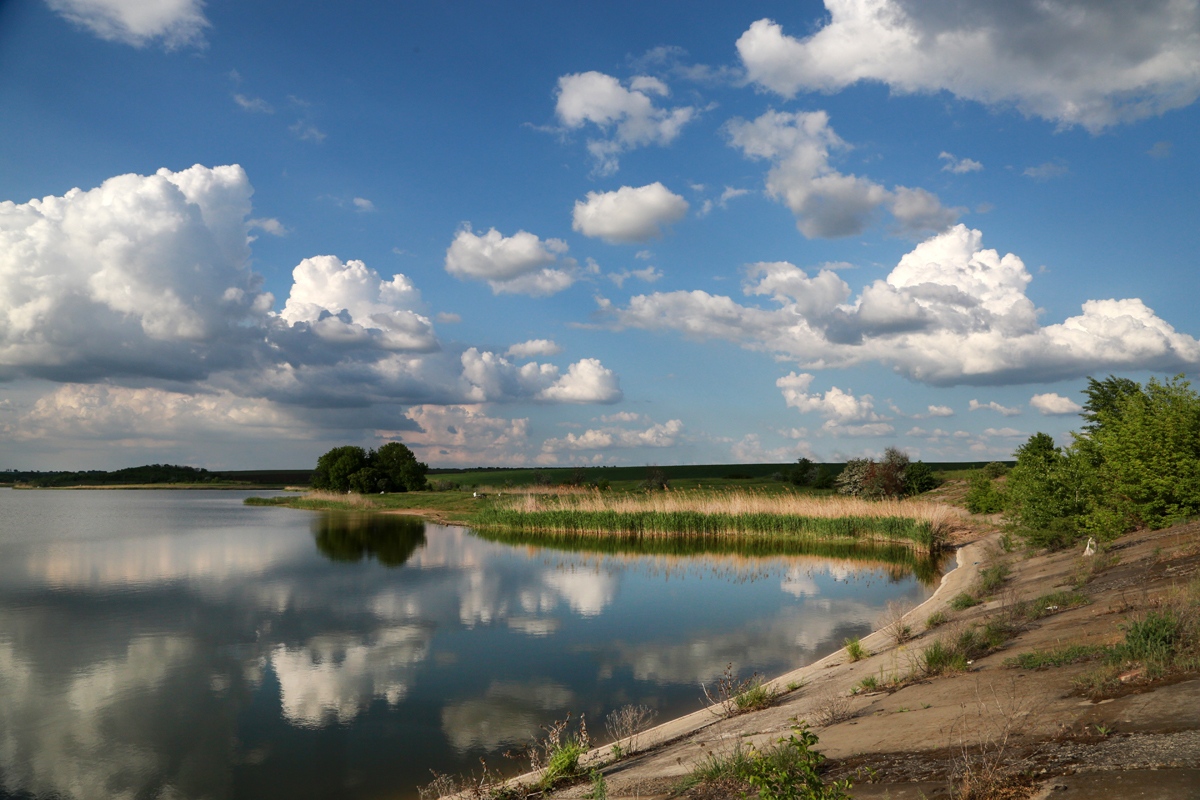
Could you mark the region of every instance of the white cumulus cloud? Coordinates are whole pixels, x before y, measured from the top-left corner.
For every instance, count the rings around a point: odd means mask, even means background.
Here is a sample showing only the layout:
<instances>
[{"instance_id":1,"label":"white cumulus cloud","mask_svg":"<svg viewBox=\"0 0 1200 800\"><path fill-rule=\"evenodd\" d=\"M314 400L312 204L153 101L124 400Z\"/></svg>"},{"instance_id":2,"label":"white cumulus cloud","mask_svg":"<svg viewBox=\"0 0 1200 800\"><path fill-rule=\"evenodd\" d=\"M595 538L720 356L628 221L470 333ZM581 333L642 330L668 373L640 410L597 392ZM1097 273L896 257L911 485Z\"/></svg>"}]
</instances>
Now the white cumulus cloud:
<instances>
[{"instance_id":1,"label":"white cumulus cloud","mask_svg":"<svg viewBox=\"0 0 1200 800\"><path fill-rule=\"evenodd\" d=\"M551 356L560 354L563 350L560 346L551 340L543 339L537 339L511 345L504 355L519 358L529 358L535 356Z\"/></svg>"},{"instance_id":2,"label":"white cumulus cloud","mask_svg":"<svg viewBox=\"0 0 1200 800\"><path fill-rule=\"evenodd\" d=\"M204 0L47 0L49 7L71 22L89 30L100 38L140 47L159 40L167 50L185 46L204 46L204 30L211 26L203 12Z\"/></svg>"},{"instance_id":3,"label":"white cumulus cloud","mask_svg":"<svg viewBox=\"0 0 1200 800\"><path fill-rule=\"evenodd\" d=\"M980 171L984 168L980 162L967 158L959 158L948 152L943 151L939 155L939 159L948 161L941 170L959 174Z\"/></svg>"},{"instance_id":4,"label":"white cumulus cloud","mask_svg":"<svg viewBox=\"0 0 1200 800\"><path fill-rule=\"evenodd\" d=\"M512 419L488 415L487 407L479 405L451 405L447 406L423 404L409 408L405 416L420 427L418 431L396 431L395 435L416 452L421 460L431 464L443 463L454 464L522 464L528 462L529 418Z\"/></svg>"},{"instance_id":5,"label":"white cumulus cloud","mask_svg":"<svg viewBox=\"0 0 1200 800\"><path fill-rule=\"evenodd\" d=\"M972 399L969 403L969 411L986 410L992 410L1004 416L1013 416L1021 414L1020 407L1006 407L994 401L990 401L987 403L981 403L976 399Z\"/></svg>"},{"instance_id":6,"label":"white cumulus cloud","mask_svg":"<svg viewBox=\"0 0 1200 800\"><path fill-rule=\"evenodd\" d=\"M660 181L641 187L624 186L613 192L588 192L586 201L576 201L573 213L573 229L589 237L600 238L609 243L640 243L662 235L662 227L678 221L684 217L690 206L685 199L669 191Z\"/></svg>"},{"instance_id":7,"label":"white cumulus cloud","mask_svg":"<svg viewBox=\"0 0 1200 800\"><path fill-rule=\"evenodd\" d=\"M596 71L583 72L559 77L555 114L566 129L579 129L590 123L600 131L602 138L589 139L587 146L596 163L596 171L601 174L611 174L619 168L619 155L625 151L641 146L670 144L697 112L693 106L681 106L669 109L657 107L651 95L662 97L668 93L667 87L660 80L651 78L635 78L627 89L616 78Z\"/></svg>"},{"instance_id":8,"label":"white cumulus cloud","mask_svg":"<svg viewBox=\"0 0 1200 800\"><path fill-rule=\"evenodd\" d=\"M827 269L812 277L787 261L751 266L741 290L748 297L769 296L769 307L740 303L730 297L697 290L635 295L624 309L602 300L600 311L612 327L676 331L691 339L722 339L793 362L807 370L875 363L889 364L908 378L935 385L980 385L1057 380L1122 369L1178 370L1200 366L1200 341L1177 331L1138 299L1086 300L1079 315L1043 327L1026 290L1032 278L1020 257L982 248L982 232L958 225L915 246L886 277L867 286L852 300L849 284Z\"/></svg>"},{"instance_id":9,"label":"white cumulus cloud","mask_svg":"<svg viewBox=\"0 0 1200 800\"><path fill-rule=\"evenodd\" d=\"M391 350L431 351L438 348L430 319L419 311L424 309L419 293L404 274L395 274L390 281L383 279L361 261L353 260L345 264L335 256L318 256L303 260L293 271L293 286L280 317L290 323L306 323L322 339L332 342L360 343L373 339L378 346Z\"/></svg>"},{"instance_id":10,"label":"white cumulus cloud","mask_svg":"<svg viewBox=\"0 0 1200 800\"><path fill-rule=\"evenodd\" d=\"M542 446L544 452L552 453L568 451L601 450L621 448L652 447L656 448L673 447L685 427L680 420L671 420L665 423L652 425L642 430L611 427L587 430L581 434L569 433L566 437L547 439Z\"/></svg>"},{"instance_id":11,"label":"white cumulus cloud","mask_svg":"<svg viewBox=\"0 0 1200 800\"><path fill-rule=\"evenodd\" d=\"M772 19L759 19L737 40L737 49L751 83L789 99L801 91L836 91L860 81L884 82L895 92L947 92L992 106L1008 107L1064 125L1080 124L1094 132L1191 104L1200 94L1200 10L1194 2L1151 0L1135 4L1074 0L1014 0L1002 3L965 4L948 0L825 0L829 22L806 38L794 38Z\"/></svg>"},{"instance_id":12,"label":"white cumulus cloud","mask_svg":"<svg viewBox=\"0 0 1200 800\"><path fill-rule=\"evenodd\" d=\"M1082 411L1083 407L1068 398L1061 396L1056 393L1035 394L1030 401L1030 405L1036 409L1043 415L1047 416L1076 414Z\"/></svg>"},{"instance_id":13,"label":"white cumulus cloud","mask_svg":"<svg viewBox=\"0 0 1200 800\"><path fill-rule=\"evenodd\" d=\"M493 227L484 235L475 234L469 225L463 225L445 254L445 270L459 279L486 280L495 294L508 293L526 294L537 296L553 294L569 287L575 282L577 266L573 259L559 260L559 255L567 251L566 243L557 239L542 240L535 235L522 230L509 237L504 236Z\"/></svg>"},{"instance_id":14,"label":"white cumulus cloud","mask_svg":"<svg viewBox=\"0 0 1200 800\"><path fill-rule=\"evenodd\" d=\"M890 210L902 230L911 233L943 230L955 222L961 210L943 207L937 197L925 190L898 186L891 190L866 178L839 172L830 163L832 153L848 150L850 146L833 131L825 111L787 113L771 110L752 121L734 117L723 127L731 145L739 149L749 158L768 160L771 164L766 180L767 193L785 204L797 218L797 228L808 238L837 238L858 235L869 226L881 208Z\"/></svg>"}]
</instances>

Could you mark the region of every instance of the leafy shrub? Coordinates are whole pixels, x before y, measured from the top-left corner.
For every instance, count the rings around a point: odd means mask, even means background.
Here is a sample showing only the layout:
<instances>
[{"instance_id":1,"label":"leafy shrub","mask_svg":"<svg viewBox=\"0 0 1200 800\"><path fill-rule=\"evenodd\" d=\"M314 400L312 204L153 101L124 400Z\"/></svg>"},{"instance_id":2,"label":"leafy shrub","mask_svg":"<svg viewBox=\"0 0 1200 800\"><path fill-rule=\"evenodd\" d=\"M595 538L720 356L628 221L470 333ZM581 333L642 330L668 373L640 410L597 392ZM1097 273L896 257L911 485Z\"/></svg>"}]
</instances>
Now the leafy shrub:
<instances>
[{"instance_id":1,"label":"leafy shrub","mask_svg":"<svg viewBox=\"0 0 1200 800\"><path fill-rule=\"evenodd\" d=\"M812 748L818 743L817 735L808 730L804 722L793 725L792 733L787 739L781 738L775 747L756 754L750 761L744 780L757 791L760 800L849 800L850 781L845 779L826 784L819 775L819 769L826 757Z\"/></svg>"},{"instance_id":2,"label":"leafy shrub","mask_svg":"<svg viewBox=\"0 0 1200 800\"><path fill-rule=\"evenodd\" d=\"M935 489L940 483L931 467L922 461L918 461L909 465L905 474L905 485L904 490L906 495L915 495Z\"/></svg>"},{"instance_id":3,"label":"leafy shrub","mask_svg":"<svg viewBox=\"0 0 1200 800\"><path fill-rule=\"evenodd\" d=\"M991 514L998 513L1004 510L1006 503L1006 498L1003 492L984 474L979 474L970 479L970 487L965 499L966 508L973 514Z\"/></svg>"},{"instance_id":4,"label":"leafy shrub","mask_svg":"<svg viewBox=\"0 0 1200 800\"><path fill-rule=\"evenodd\" d=\"M989 479L995 479L1003 476L1007 474L1009 470L1008 466L1000 462L991 462L984 467L982 471L984 475Z\"/></svg>"},{"instance_id":5,"label":"leafy shrub","mask_svg":"<svg viewBox=\"0 0 1200 800\"><path fill-rule=\"evenodd\" d=\"M859 496L864 493L868 472L874 463L869 459L863 458L849 459L835 481L839 493L855 496Z\"/></svg>"},{"instance_id":6,"label":"leafy shrub","mask_svg":"<svg viewBox=\"0 0 1200 800\"><path fill-rule=\"evenodd\" d=\"M815 481L820 470L814 462L806 457L802 457L797 460L797 464L785 473L784 472L783 479L799 487L809 486Z\"/></svg>"},{"instance_id":7,"label":"leafy shrub","mask_svg":"<svg viewBox=\"0 0 1200 800\"><path fill-rule=\"evenodd\" d=\"M648 467L646 479L638 484L638 489L645 491L661 491L669 488L669 481L661 468L655 467Z\"/></svg>"}]
</instances>

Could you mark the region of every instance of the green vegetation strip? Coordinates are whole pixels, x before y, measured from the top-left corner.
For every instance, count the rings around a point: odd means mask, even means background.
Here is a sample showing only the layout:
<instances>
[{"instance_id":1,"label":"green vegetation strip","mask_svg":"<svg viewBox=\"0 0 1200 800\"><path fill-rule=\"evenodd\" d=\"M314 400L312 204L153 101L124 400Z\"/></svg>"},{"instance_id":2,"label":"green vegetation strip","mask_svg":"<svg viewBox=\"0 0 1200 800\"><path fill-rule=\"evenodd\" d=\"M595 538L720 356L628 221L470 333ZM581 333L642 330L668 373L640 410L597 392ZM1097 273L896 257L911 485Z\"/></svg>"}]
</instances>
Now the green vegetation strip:
<instances>
[{"instance_id":1,"label":"green vegetation strip","mask_svg":"<svg viewBox=\"0 0 1200 800\"><path fill-rule=\"evenodd\" d=\"M940 580L945 566L942 556L923 554L906 545L802 539L783 536L638 536L618 534L603 536L580 534L504 529L475 529L474 534L483 539L516 546L529 546L568 551L614 555L656 555L674 557L713 555L731 555L754 558L805 556L846 560L894 566L896 578L911 574L924 584L931 585Z\"/></svg>"},{"instance_id":2,"label":"green vegetation strip","mask_svg":"<svg viewBox=\"0 0 1200 800\"><path fill-rule=\"evenodd\" d=\"M772 514L709 514L685 511L671 512L644 511L638 512L559 510L525 511L491 507L472 517L472 524L483 527L500 527L512 530L543 531L571 534L615 534L645 536L783 535L818 539L880 541L912 543L928 551L936 548L938 543L930 523L903 517L846 517L832 518L776 515Z\"/></svg>"}]
</instances>

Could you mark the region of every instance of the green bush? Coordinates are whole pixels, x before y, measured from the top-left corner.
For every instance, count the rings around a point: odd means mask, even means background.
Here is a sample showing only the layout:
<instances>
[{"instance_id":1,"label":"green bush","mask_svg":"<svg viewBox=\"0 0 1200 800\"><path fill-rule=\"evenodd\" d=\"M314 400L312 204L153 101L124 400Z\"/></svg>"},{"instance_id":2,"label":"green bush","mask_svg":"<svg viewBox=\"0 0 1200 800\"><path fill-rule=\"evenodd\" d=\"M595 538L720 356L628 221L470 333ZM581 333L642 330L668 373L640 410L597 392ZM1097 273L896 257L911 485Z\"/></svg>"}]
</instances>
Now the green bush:
<instances>
[{"instance_id":1,"label":"green bush","mask_svg":"<svg viewBox=\"0 0 1200 800\"><path fill-rule=\"evenodd\" d=\"M985 476L989 479L993 479L1001 477L1007 474L1009 470L1008 466L1000 462L991 462L984 467L982 471Z\"/></svg>"},{"instance_id":2,"label":"green bush","mask_svg":"<svg viewBox=\"0 0 1200 800\"><path fill-rule=\"evenodd\" d=\"M991 514L998 513L1004 510L1006 505L1006 496L986 474L978 474L970 480L970 487L965 499L967 509L973 514Z\"/></svg>"},{"instance_id":3,"label":"green bush","mask_svg":"<svg viewBox=\"0 0 1200 800\"><path fill-rule=\"evenodd\" d=\"M935 489L940 483L931 467L922 461L910 464L905 474L905 493L909 495L915 495Z\"/></svg>"}]
</instances>

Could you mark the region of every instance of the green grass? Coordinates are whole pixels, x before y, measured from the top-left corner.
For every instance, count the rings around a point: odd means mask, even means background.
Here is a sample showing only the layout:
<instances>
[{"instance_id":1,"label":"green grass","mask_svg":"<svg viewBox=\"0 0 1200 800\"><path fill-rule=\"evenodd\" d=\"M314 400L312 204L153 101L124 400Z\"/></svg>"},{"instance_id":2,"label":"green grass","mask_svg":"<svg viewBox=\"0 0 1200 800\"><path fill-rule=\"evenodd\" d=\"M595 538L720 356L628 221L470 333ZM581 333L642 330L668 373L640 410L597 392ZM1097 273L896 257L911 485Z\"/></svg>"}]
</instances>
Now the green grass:
<instances>
[{"instance_id":1,"label":"green grass","mask_svg":"<svg viewBox=\"0 0 1200 800\"><path fill-rule=\"evenodd\" d=\"M1039 597L1028 604L1027 616L1031 619L1040 619L1070 608L1086 605L1091 601L1083 593L1076 591L1059 590Z\"/></svg>"},{"instance_id":2,"label":"green grass","mask_svg":"<svg viewBox=\"0 0 1200 800\"><path fill-rule=\"evenodd\" d=\"M732 701L737 713L744 713L770 707L778 699L779 693L770 688L757 674L742 691L732 697Z\"/></svg>"},{"instance_id":3,"label":"green grass","mask_svg":"<svg viewBox=\"0 0 1200 800\"><path fill-rule=\"evenodd\" d=\"M848 657L851 662L856 662L865 658L869 655L860 641L859 637L845 639L845 647Z\"/></svg>"},{"instance_id":4,"label":"green grass","mask_svg":"<svg viewBox=\"0 0 1200 800\"><path fill-rule=\"evenodd\" d=\"M959 611L978 605L980 601L970 594L966 592L962 592L952 598L949 604L952 610Z\"/></svg>"},{"instance_id":5,"label":"green grass","mask_svg":"<svg viewBox=\"0 0 1200 800\"><path fill-rule=\"evenodd\" d=\"M944 624L948 621L948 618L944 611L937 611L927 617L925 624L926 630L932 630Z\"/></svg>"},{"instance_id":6,"label":"green grass","mask_svg":"<svg viewBox=\"0 0 1200 800\"><path fill-rule=\"evenodd\" d=\"M955 646L955 643L942 639L937 639L923 649L919 657L919 665L924 672L929 675L939 675L947 673L965 671L968 666L966 653Z\"/></svg>"},{"instance_id":7,"label":"green grass","mask_svg":"<svg viewBox=\"0 0 1200 800\"><path fill-rule=\"evenodd\" d=\"M980 595L991 595L1006 582L1011 570L1006 562L996 562L981 571L978 591Z\"/></svg>"},{"instance_id":8,"label":"green grass","mask_svg":"<svg viewBox=\"0 0 1200 800\"><path fill-rule=\"evenodd\" d=\"M1025 652L1004 660L1003 665L1007 667L1026 669L1039 669L1064 666L1093 658L1108 653L1111 648L1101 645L1085 645L1076 644L1061 646L1050 650Z\"/></svg>"},{"instance_id":9,"label":"green grass","mask_svg":"<svg viewBox=\"0 0 1200 800\"><path fill-rule=\"evenodd\" d=\"M875 676L869 675L863 678L859 684L864 691L875 691L878 687L878 682Z\"/></svg>"},{"instance_id":10,"label":"green grass","mask_svg":"<svg viewBox=\"0 0 1200 800\"><path fill-rule=\"evenodd\" d=\"M492 507L482 510L471 519L473 525L519 531L555 532L565 534L586 534L605 533L632 536L728 536L765 535L827 540L909 542L927 551L937 547L936 536L930 523L905 517L811 517L758 513L735 514L688 511L584 511L576 509L559 509L531 511Z\"/></svg>"}]
</instances>

